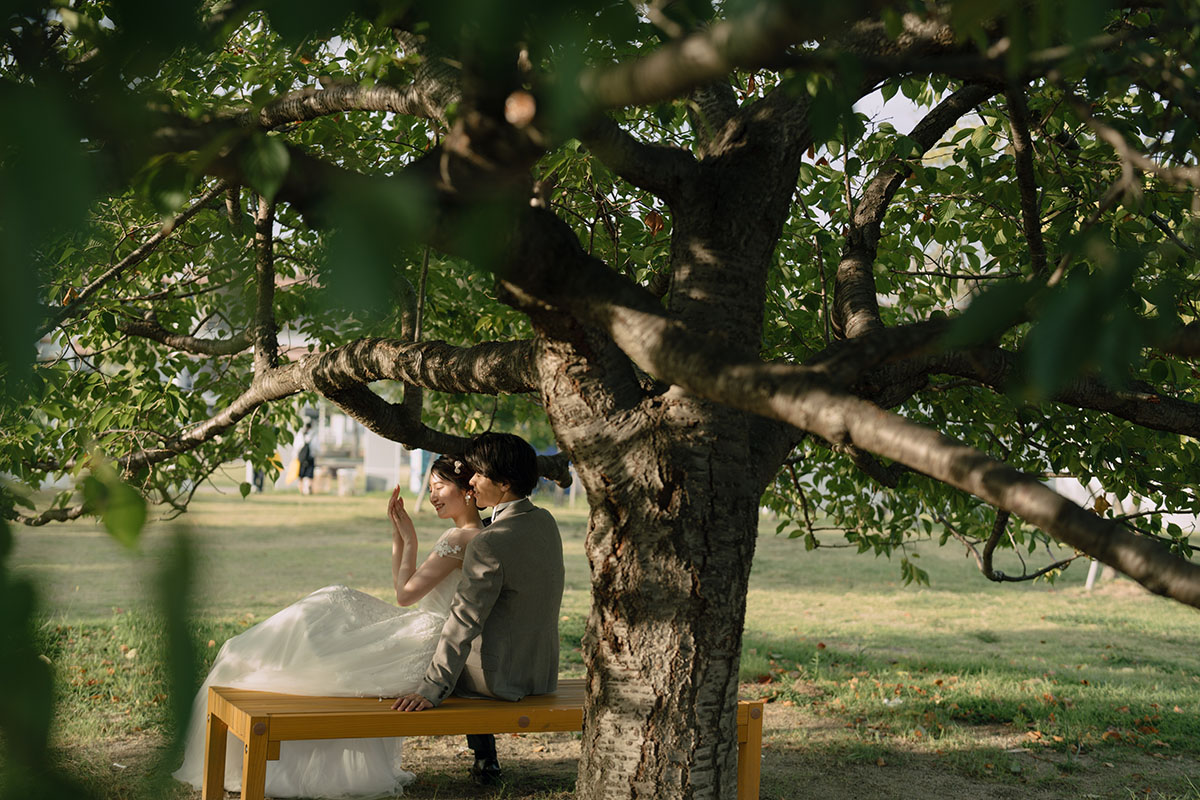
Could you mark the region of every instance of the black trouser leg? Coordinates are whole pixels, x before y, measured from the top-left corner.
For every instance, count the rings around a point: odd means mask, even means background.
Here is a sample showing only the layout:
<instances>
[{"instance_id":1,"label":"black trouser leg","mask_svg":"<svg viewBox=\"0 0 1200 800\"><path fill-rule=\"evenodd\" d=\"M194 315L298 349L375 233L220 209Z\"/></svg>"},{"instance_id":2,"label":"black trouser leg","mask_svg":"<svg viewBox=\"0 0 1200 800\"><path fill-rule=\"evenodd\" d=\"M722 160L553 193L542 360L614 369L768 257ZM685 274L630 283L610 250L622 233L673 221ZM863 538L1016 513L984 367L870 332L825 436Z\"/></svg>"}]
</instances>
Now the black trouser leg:
<instances>
[{"instance_id":1,"label":"black trouser leg","mask_svg":"<svg viewBox=\"0 0 1200 800\"><path fill-rule=\"evenodd\" d=\"M495 760L496 758L495 736L492 734L469 734L466 736L468 745L474 752L476 760L486 759Z\"/></svg>"}]
</instances>

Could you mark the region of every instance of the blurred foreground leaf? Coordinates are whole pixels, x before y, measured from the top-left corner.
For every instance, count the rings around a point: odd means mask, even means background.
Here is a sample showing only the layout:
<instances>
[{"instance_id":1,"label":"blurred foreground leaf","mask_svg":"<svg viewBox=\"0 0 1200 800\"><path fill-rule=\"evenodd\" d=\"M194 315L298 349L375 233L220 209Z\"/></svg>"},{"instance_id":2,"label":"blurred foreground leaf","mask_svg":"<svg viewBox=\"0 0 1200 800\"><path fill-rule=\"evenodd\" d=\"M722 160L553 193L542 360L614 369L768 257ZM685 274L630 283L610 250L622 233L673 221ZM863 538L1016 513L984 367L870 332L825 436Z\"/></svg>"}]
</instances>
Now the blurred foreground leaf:
<instances>
[{"instance_id":1,"label":"blurred foreground leaf","mask_svg":"<svg viewBox=\"0 0 1200 800\"><path fill-rule=\"evenodd\" d=\"M89 797L88 793L60 772L52 763L48 750L54 698L52 669L49 661L40 655L34 641L33 630L37 600L34 588L28 580L11 575L7 569L7 560L14 543L6 520L0 519L0 630L0 684L5 688L0 694L0 799L52 798L59 800Z\"/></svg>"},{"instance_id":2,"label":"blurred foreground leaf","mask_svg":"<svg viewBox=\"0 0 1200 800\"><path fill-rule=\"evenodd\" d=\"M91 475L84 478L81 486L85 500L92 511L100 516L105 528L115 539L128 548L136 547L147 516L146 501L139 492L120 479L112 465L97 455Z\"/></svg>"},{"instance_id":3,"label":"blurred foreground leaf","mask_svg":"<svg viewBox=\"0 0 1200 800\"><path fill-rule=\"evenodd\" d=\"M177 529L159 572L156 590L157 605L161 612L165 645L165 663L168 686L167 692L173 732L170 743L163 754L163 762L172 768L176 767L183 751L184 739L190 719L193 697L199 684L197 669L197 648L190 629L191 601L194 579L195 556L190 538L183 529Z\"/></svg>"}]
</instances>

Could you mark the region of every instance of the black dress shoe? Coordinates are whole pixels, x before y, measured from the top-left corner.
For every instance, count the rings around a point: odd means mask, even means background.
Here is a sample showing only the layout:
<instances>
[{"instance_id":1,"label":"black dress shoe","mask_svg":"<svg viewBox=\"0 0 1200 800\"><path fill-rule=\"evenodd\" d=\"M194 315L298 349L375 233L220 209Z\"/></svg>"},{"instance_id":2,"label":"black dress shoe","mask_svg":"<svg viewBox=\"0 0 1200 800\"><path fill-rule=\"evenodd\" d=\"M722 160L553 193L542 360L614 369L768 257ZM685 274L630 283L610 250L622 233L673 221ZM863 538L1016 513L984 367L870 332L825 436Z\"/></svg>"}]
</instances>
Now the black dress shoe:
<instances>
[{"instance_id":1,"label":"black dress shoe","mask_svg":"<svg viewBox=\"0 0 1200 800\"><path fill-rule=\"evenodd\" d=\"M470 769L470 774L474 781L481 785L493 785L499 782L501 775L501 768L496 758L486 758L484 759L476 759L474 764Z\"/></svg>"}]
</instances>

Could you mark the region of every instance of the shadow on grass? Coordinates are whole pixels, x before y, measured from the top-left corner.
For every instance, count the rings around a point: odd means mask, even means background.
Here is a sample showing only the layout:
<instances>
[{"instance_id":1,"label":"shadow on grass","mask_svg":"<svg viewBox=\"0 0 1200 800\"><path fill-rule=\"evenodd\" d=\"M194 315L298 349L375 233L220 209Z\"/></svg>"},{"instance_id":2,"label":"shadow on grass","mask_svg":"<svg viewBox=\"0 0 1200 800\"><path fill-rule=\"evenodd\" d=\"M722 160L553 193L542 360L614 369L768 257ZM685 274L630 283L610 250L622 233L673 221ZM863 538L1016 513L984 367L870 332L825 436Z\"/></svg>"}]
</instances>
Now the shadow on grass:
<instances>
[{"instance_id":1,"label":"shadow on grass","mask_svg":"<svg viewBox=\"0 0 1200 800\"><path fill-rule=\"evenodd\" d=\"M888 747L935 749L943 742L948 752L968 753L982 726L993 726L1032 752L1055 758L1065 755L1111 761L1123 753L1142 760L1171 761L1181 756L1200 772L1200 682L1179 663L1168 659L1139 663L1136 674L1119 665L1068 667L1005 661L1003 649L981 642L977 657L939 657L951 637L929 634L913 638L910 657L879 656L867 651L847 652L815 643L783 639L749 632L745 636L742 675L744 694L769 697L776 704L767 709L792 707L823 724L831 733L823 747L846 753L866 743L868 750L861 760L872 762L872 751L885 759ZM957 757L967 764L998 763L995 752ZM1020 632L1022 636L1040 642L1050 634L1035 629Z\"/></svg>"},{"instance_id":2,"label":"shadow on grass","mask_svg":"<svg viewBox=\"0 0 1200 800\"><path fill-rule=\"evenodd\" d=\"M911 800L915 798L935 798L947 800L1060 800L1064 798L1174 800L1194 800L1200 797L1187 775L1197 766L1179 761L1147 763L1149 759L1103 761L1089 757L1072 759L1015 748L984 747L921 753L885 744L863 743L819 747L778 736L772 737L764 754L760 799L765 800L793 800L810 797L826 800Z\"/></svg>"}]
</instances>

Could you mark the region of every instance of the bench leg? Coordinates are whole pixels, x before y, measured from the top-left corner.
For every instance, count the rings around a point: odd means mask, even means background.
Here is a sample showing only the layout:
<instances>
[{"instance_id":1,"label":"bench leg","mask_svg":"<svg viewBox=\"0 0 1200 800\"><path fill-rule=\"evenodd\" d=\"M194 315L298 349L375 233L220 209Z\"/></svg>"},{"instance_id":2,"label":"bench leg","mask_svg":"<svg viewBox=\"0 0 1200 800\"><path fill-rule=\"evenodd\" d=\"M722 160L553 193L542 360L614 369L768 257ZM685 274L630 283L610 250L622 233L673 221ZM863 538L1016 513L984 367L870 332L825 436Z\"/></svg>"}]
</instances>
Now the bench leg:
<instances>
[{"instance_id":1,"label":"bench leg","mask_svg":"<svg viewBox=\"0 0 1200 800\"><path fill-rule=\"evenodd\" d=\"M264 800L265 792L266 765L268 758L268 750L267 724L264 718L250 718L248 741L244 743L244 754L242 780L242 800Z\"/></svg>"},{"instance_id":2,"label":"bench leg","mask_svg":"<svg viewBox=\"0 0 1200 800\"><path fill-rule=\"evenodd\" d=\"M226 760L227 724L213 713L208 712L205 741L204 771L202 785L202 800L223 800L225 795L224 786Z\"/></svg>"},{"instance_id":3,"label":"bench leg","mask_svg":"<svg viewBox=\"0 0 1200 800\"><path fill-rule=\"evenodd\" d=\"M738 787L737 800L758 800L759 796L761 769L762 721L764 701L749 702L744 739L739 735L737 778Z\"/></svg>"}]
</instances>

